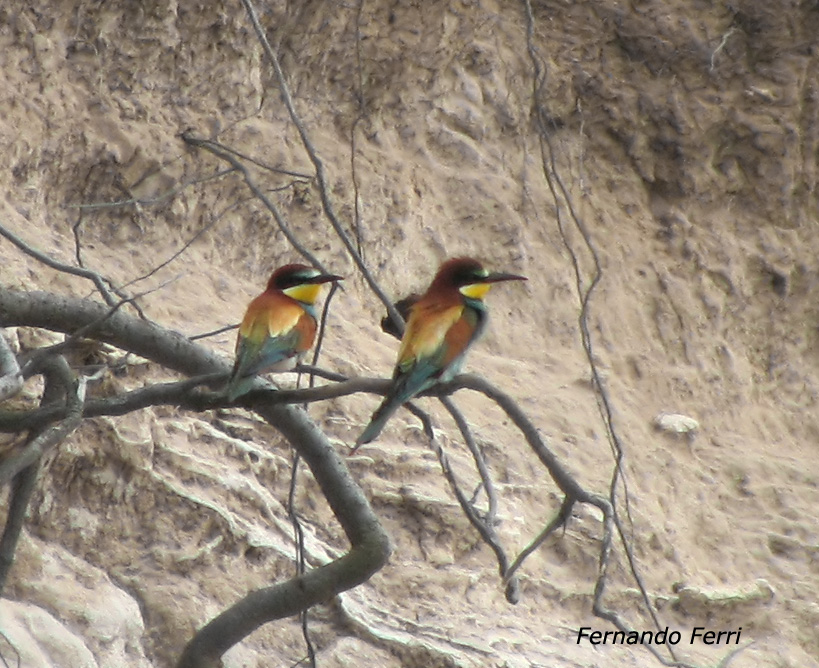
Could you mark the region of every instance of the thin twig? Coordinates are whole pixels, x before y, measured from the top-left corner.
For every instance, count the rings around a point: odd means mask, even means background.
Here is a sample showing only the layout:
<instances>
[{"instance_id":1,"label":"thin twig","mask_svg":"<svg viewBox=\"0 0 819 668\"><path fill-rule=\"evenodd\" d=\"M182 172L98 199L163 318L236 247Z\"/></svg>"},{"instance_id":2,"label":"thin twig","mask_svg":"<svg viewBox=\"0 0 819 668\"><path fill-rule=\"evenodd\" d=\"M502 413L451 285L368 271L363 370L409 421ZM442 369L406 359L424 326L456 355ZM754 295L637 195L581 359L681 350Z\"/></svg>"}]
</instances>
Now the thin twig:
<instances>
[{"instance_id":1,"label":"thin twig","mask_svg":"<svg viewBox=\"0 0 819 668\"><path fill-rule=\"evenodd\" d=\"M321 351L322 346L326 332L326 322L328 317L331 302L339 287L338 282L332 282L323 306L322 313L320 318L319 325L312 361L312 366L316 368ZM313 375L310 373L310 387L313 387Z\"/></svg>"},{"instance_id":2,"label":"thin twig","mask_svg":"<svg viewBox=\"0 0 819 668\"><path fill-rule=\"evenodd\" d=\"M188 336L189 340L194 341L201 339L219 335L226 332L238 329L239 325L237 323L232 325L227 325L214 330L199 334Z\"/></svg>"},{"instance_id":3,"label":"thin twig","mask_svg":"<svg viewBox=\"0 0 819 668\"><path fill-rule=\"evenodd\" d=\"M555 482L564 493L582 502L589 503L600 507L600 497L585 490L576 480L544 442L535 426L510 396L479 376L472 374L461 374L450 383L438 385L437 392L450 392L456 389L464 388L479 392L491 399L505 412L525 438L529 445L547 469Z\"/></svg>"},{"instance_id":4,"label":"thin twig","mask_svg":"<svg viewBox=\"0 0 819 668\"><path fill-rule=\"evenodd\" d=\"M296 541L297 567L297 576L306 573L306 565L303 528L295 506L298 470L300 458L298 450L294 450L294 454L287 508L288 514L294 527L294 537ZM319 322L318 331L312 359L312 367L317 366L325 333L330 304L338 286L337 282L333 282L324 304ZM300 612L301 629L307 652L307 660L311 668L316 668L316 654L314 645L310 636L309 623L309 609L305 609ZM315 374L309 373L308 387L313 389L315 382ZM300 374L297 378L297 386L301 377Z\"/></svg>"},{"instance_id":5,"label":"thin twig","mask_svg":"<svg viewBox=\"0 0 819 668\"><path fill-rule=\"evenodd\" d=\"M544 177L554 200L559 233L570 255L575 275L577 293L581 303L579 322L582 342L592 374L598 407L615 459L615 463L609 488L609 500L612 516L603 517L607 528L604 532L603 547L601 551L601 566L596 589L594 611L624 630L625 625L617 614L602 608L602 594L605 586L608 556L610 551L611 523L615 523L626 550L632 575L635 579L649 613L658 629L660 625L654 608L637 570L637 565L622 529L617 512L616 493L618 482L623 484L627 515L630 516L628 486L623 471L624 450L615 427L614 415L604 381L596 364L593 343L588 324L590 303L593 292L602 278L602 269L594 243L580 216L576 212L570 195L558 171L555 160L555 151L552 145L540 99L545 81L541 64L534 45L534 16L530 0L524 0L527 26L527 48L533 67L532 95L542 159ZM579 262L564 228L558 190L569 213L570 219L579 232L592 259L594 271L588 286L584 290ZM655 648L648 646L657 658L668 665L672 665ZM669 646L667 650L676 664L677 657L673 648Z\"/></svg>"},{"instance_id":6,"label":"thin twig","mask_svg":"<svg viewBox=\"0 0 819 668\"><path fill-rule=\"evenodd\" d=\"M393 320L403 333L403 321L391 301L382 290L372 275L341 224L330 199L323 163L318 154L297 112L288 86L278 58L270 44L251 0L241 0L248 14L258 39L273 67L276 75L282 99L299 134L303 145L316 171L316 180L318 185L324 212L336 233L346 248L370 288L382 302Z\"/></svg>"},{"instance_id":7,"label":"thin twig","mask_svg":"<svg viewBox=\"0 0 819 668\"><path fill-rule=\"evenodd\" d=\"M228 372L198 376L181 381L169 383L159 383L104 399L88 399L82 406L82 417L115 416L123 415L155 405L182 405L200 410L225 407L229 402L218 394L192 394L192 390L204 385L215 387L222 385L229 376ZM61 406L46 406L28 411L0 412L0 432L13 433L29 429L33 429L39 425L48 425L60 420L65 420L68 415L67 407Z\"/></svg>"},{"instance_id":8,"label":"thin twig","mask_svg":"<svg viewBox=\"0 0 819 668\"><path fill-rule=\"evenodd\" d=\"M360 191L356 163L357 150L356 141L358 125L365 117L364 83L361 52L361 19L363 10L364 0L358 0L355 16L355 39L356 73L357 73L355 94L358 111L351 126L350 135L350 159L351 181L353 186L354 208L353 230L356 242L356 248L363 261L364 255L361 226Z\"/></svg>"},{"instance_id":9,"label":"thin twig","mask_svg":"<svg viewBox=\"0 0 819 668\"><path fill-rule=\"evenodd\" d=\"M131 205L137 205L144 206L157 204L177 194L189 186L195 185L218 179L235 171L233 168L227 168L216 172L207 176L185 181L152 198L132 198L121 200L105 202L74 204L65 205L67 209L94 210L116 208Z\"/></svg>"},{"instance_id":10,"label":"thin twig","mask_svg":"<svg viewBox=\"0 0 819 668\"><path fill-rule=\"evenodd\" d=\"M91 280L106 302L110 306L114 305L117 301L113 293L113 283L96 272L82 268L76 267L59 262L25 242L19 237L0 224L0 234L28 255L49 267L59 271ZM107 288L106 283L110 284L112 289Z\"/></svg>"},{"instance_id":11,"label":"thin twig","mask_svg":"<svg viewBox=\"0 0 819 668\"><path fill-rule=\"evenodd\" d=\"M134 304L136 300L162 289L180 277L174 277L156 287L130 297L124 298L112 305L108 312L93 322L81 327L68 336L61 342L35 351L27 360L22 370L23 378L29 377L36 366L46 357L55 355L73 346L79 339L87 336L100 327L116 313L125 304Z\"/></svg>"},{"instance_id":12,"label":"thin twig","mask_svg":"<svg viewBox=\"0 0 819 668\"><path fill-rule=\"evenodd\" d=\"M505 577L511 577L518 569L526 558L532 553L555 531L562 526L564 526L569 518L575 501L572 497L567 495L557 513L536 538L525 548L520 552L508 570Z\"/></svg>"},{"instance_id":13,"label":"thin twig","mask_svg":"<svg viewBox=\"0 0 819 668\"><path fill-rule=\"evenodd\" d=\"M615 508L613 519L625 551L631 573L636 582L644 604L648 612L654 623L656 628L661 628L658 614L648 594L647 588L639 571L633 549L632 541L627 538L620 517ZM676 659L673 652L670 647L668 652Z\"/></svg>"},{"instance_id":14,"label":"thin twig","mask_svg":"<svg viewBox=\"0 0 819 668\"><path fill-rule=\"evenodd\" d=\"M84 268L82 254L82 243L80 233L81 228L85 219L85 212L82 210L78 210L77 219L71 226L74 243L74 254L77 265ZM92 174L99 165L93 165L86 170L85 177L82 188L83 193L87 191Z\"/></svg>"},{"instance_id":15,"label":"thin twig","mask_svg":"<svg viewBox=\"0 0 819 668\"><path fill-rule=\"evenodd\" d=\"M222 159L230 163L235 169L241 173L247 185L254 194L272 214L279 228L293 248L312 265L324 272L328 271L307 248L297 240L283 216L273 201L260 189L251 176L246 166L234 155L235 151L213 141L196 137L190 131L185 131L180 137L189 145L205 149Z\"/></svg>"},{"instance_id":16,"label":"thin twig","mask_svg":"<svg viewBox=\"0 0 819 668\"><path fill-rule=\"evenodd\" d=\"M349 380L349 377L343 374L312 365L299 364L292 370L297 373L307 373L322 378L336 382L341 382Z\"/></svg>"},{"instance_id":17,"label":"thin twig","mask_svg":"<svg viewBox=\"0 0 819 668\"><path fill-rule=\"evenodd\" d=\"M497 497L484 455L476 443L466 420L461 412L449 397L444 396L439 399L455 421L474 460L481 479L481 487L486 491L488 507L484 520L487 525L494 526L497 514Z\"/></svg>"},{"instance_id":18,"label":"thin twig","mask_svg":"<svg viewBox=\"0 0 819 668\"><path fill-rule=\"evenodd\" d=\"M0 465L0 486L8 480L12 480L11 496L6 522L0 542L0 597L11 568L30 499L35 487L41 454L64 440L80 423L86 384L81 380L74 388L70 369L64 358L57 356L44 361L42 369L45 380L45 387L40 405L62 403L66 411L66 418L55 426L44 424L35 426L21 454L5 459Z\"/></svg>"},{"instance_id":19,"label":"thin twig","mask_svg":"<svg viewBox=\"0 0 819 668\"><path fill-rule=\"evenodd\" d=\"M275 167L226 145L211 140L211 143L226 153L231 154L242 160L249 162L265 170L290 176L302 182L309 182L313 179L311 175L282 168Z\"/></svg>"},{"instance_id":20,"label":"thin twig","mask_svg":"<svg viewBox=\"0 0 819 668\"><path fill-rule=\"evenodd\" d=\"M503 579L507 572L509 563L508 558L493 527L481 519L460 488L447 456L435 435L429 415L410 402L404 405L410 412L421 420L424 432L428 439L431 447L436 454L443 473L449 484L462 510L485 543L492 549L495 554L500 575ZM509 602L514 604L519 601L519 589L517 580L513 577L506 581L506 597Z\"/></svg>"},{"instance_id":21,"label":"thin twig","mask_svg":"<svg viewBox=\"0 0 819 668\"><path fill-rule=\"evenodd\" d=\"M300 519L296 510L295 502L300 456L298 450L294 449L293 460L288 494L287 509L288 516L293 526L296 549L296 575L301 577L306 571L306 556L304 544L304 535ZM316 656L314 647L309 635L308 616L309 611L305 609L300 612L300 619L303 636L307 650L307 659L310 663L311 668L315 668L316 662Z\"/></svg>"},{"instance_id":22,"label":"thin twig","mask_svg":"<svg viewBox=\"0 0 819 668\"><path fill-rule=\"evenodd\" d=\"M216 216L213 220L199 230L175 252L166 259L146 273L136 278L132 279L119 287L124 288L136 283L140 282L154 275L159 271L170 264L179 257L197 240L216 225L220 218ZM225 170L225 172L231 172L236 171L233 167L229 170Z\"/></svg>"},{"instance_id":23,"label":"thin twig","mask_svg":"<svg viewBox=\"0 0 819 668\"><path fill-rule=\"evenodd\" d=\"M89 417L122 415L154 405L173 405L196 410L208 410L237 405L252 405L254 399L264 398L270 405L285 405L324 400L363 391L384 394L389 386L389 381L377 379L357 379L341 384L297 390L255 389L248 393L248 402L241 398L235 402L229 402L222 392L190 392L196 388L205 385L218 388L228 379L230 373L217 373L199 376L176 382L155 384L104 399L88 399L83 407L83 417ZM33 428L39 424L48 424L66 417L66 408L49 406L28 411L0 412L0 433L11 433Z\"/></svg>"},{"instance_id":24,"label":"thin twig","mask_svg":"<svg viewBox=\"0 0 819 668\"><path fill-rule=\"evenodd\" d=\"M601 547L598 564L598 576L594 589L592 610L595 615L610 622L613 626L627 635L635 630L625 623L620 615L604 606L603 601L606 585L608 581L608 570L610 563L610 555L613 542L613 526L615 514L610 504L608 510L604 515L603 522L603 535L601 541ZM649 651L660 663L671 668L700 668L699 666L676 660L670 660L663 656L656 647L650 644L646 644L642 646ZM608 499L602 499L607 505Z\"/></svg>"}]
</instances>

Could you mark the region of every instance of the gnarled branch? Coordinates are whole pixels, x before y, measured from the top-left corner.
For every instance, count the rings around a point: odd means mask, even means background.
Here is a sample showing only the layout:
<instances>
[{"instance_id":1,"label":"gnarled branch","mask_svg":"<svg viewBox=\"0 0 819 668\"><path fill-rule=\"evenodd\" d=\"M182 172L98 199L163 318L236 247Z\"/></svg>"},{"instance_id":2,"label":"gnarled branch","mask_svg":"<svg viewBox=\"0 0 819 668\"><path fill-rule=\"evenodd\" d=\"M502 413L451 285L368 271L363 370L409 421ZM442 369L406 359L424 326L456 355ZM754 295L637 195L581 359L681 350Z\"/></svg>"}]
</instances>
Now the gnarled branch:
<instances>
[{"instance_id":1,"label":"gnarled branch","mask_svg":"<svg viewBox=\"0 0 819 668\"><path fill-rule=\"evenodd\" d=\"M339 559L286 582L252 592L218 616L197 633L185 649L179 663L179 668L202 668L215 666L225 651L264 623L295 613L365 581L384 564L390 552L389 539L361 490L351 476L344 462L321 431L302 409L286 405L270 405L262 396L245 398L244 405L251 408L281 432L298 451L311 470L327 501L351 543L350 551ZM220 373L225 374L230 370L227 361L176 333L117 311L99 326L97 337L102 340L188 375ZM0 291L0 326L22 325L40 327L68 333L98 319L109 310L106 306L92 301L58 296L42 292Z\"/></svg>"},{"instance_id":2,"label":"gnarled branch","mask_svg":"<svg viewBox=\"0 0 819 668\"><path fill-rule=\"evenodd\" d=\"M45 388L41 404L66 403L68 410L68 416L57 425L40 427L33 430L21 453L0 463L0 484L12 479L8 514L0 543L0 592L1 596L11 566L22 529L26 512L38 475L40 458L44 452L62 441L80 424L81 410L85 392L84 382L75 389L70 369L64 358L57 356L43 361L40 367L45 378Z\"/></svg>"}]
</instances>

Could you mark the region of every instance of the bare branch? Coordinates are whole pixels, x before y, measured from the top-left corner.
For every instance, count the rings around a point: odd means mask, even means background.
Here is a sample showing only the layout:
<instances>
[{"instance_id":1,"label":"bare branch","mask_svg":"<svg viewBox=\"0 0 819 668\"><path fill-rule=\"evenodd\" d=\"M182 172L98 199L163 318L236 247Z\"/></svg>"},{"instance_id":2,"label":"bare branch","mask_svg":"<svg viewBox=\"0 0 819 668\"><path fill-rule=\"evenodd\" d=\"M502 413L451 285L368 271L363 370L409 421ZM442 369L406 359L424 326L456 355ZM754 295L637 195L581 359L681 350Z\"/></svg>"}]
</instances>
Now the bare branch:
<instances>
[{"instance_id":1,"label":"bare branch","mask_svg":"<svg viewBox=\"0 0 819 668\"><path fill-rule=\"evenodd\" d=\"M294 450L287 504L286 509L294 530L294 539L296 546L296 576L302 575L307 571L303 531L300 518L297 513L295 504L300 456L297 450ZM307 650L308 659L311 666L315 668L315 650L309 634L308 619L308 610L304 609L300 613L302 632Z\"/></svg>"},{"instance_id":2,"label":"bare branch","mask_svg":"<svg viewBox=\"0 0 819 668\"><path fill-rule=\"evenodd\" d=\"M497 512L497 498L491 476L489 472L483 452L479 448L463 415L449 397L444 396L439 399L455 421L474 460L481 479L481 485L487 494L488 508L484 521L489 527L494 525Z\"/></svg>"},{"instance_id":3,"label":"bare branch","mask_svg":"<svg viewBox=\"0 0 819 668\"><path fill-rule=\"evenodd\" d=\"M42 405L66 402L68 411L68 417L57 425L37 428L30 434L30 439L19 456L7 458L0 465L0 486L9 479L13 480L9 510L0 544L0 592L1 596L10 569L13 563L15 551L23 525L28 504L35 487L41 454L65 439L79 424L86 386L81 381L75 390L70 370L64 358L55 356L45 361L42 366L45 379L45 389L42 399Z\"/></svg>"},{"instance_id":4,"label":"bare branch","mask_svg":"<svg viewBox=\"0 0 819 668\"><path fill-rule=\"evenodd\" d=\"M213 352L192 343L181 334L167 330L155 324L134 318L118 310L109 314L109 307L94 301L56 295L41 291L27 292L0 289L0 326L26 325L72 334L82 328L94 324L97 337L101 340L157 362L162 365L189 375L205 372L228 371L228 362Z\"/></svg>"},{"instance_id":5,"label":"bare branch","mask_svg":"<svg viewBox=\"0 0 819 668\"><path fill-rule=\"evenodd\" d=\"M323 306L317 335L312 358L312 365L317 365L326 332L326 324L329 313L330 306L333 298L340 287L337 282L332 282L328 294ZM310 376L310 385L312 388L314 380L312 374Z\"/></svg>"},{"instance_id":6,"label":"bare branch","mask_svg":"<svg viewBox=\"0 0 819 668\"><path fill-rule=\"evenodd\" d=\"M626 538L617 512L616 493L619 482L623 485L627 513L630 517L628 487L623 471L624 450L615 426L614 414L606 387L595 360L594 346L589 327L589 312L592 295L603 275L599 257L591 236L582 219L575 210L571 196L561 177L557 167L546 116L540 100L546 82L542 65L534 44L534 15L530 0L523 0L526 14L527 48L533 69L532 100L541 153L541 159L544 177L554 201L558 230L571 259L575 276L577 295L580 301L579 324L582 342L592 375L598 408L615 460L609 487L609 496L604 513L604 535L600 561L600 570L596 587L593 609L597 615L610 621L621 630L626 630L626 625L617 614L604 608L602 600L611 545L612 531L611 524L615 523L625 548L631 572L640 591L645 605L657 628L661 628L658 618L638 571L631 547ZM561 201L568 211L570 221L578 231L592 260L593 270L589 284L584 289L580 262L564 228ZM668 645L667 650L674 661L669 662L652 646L646 646L664 665L688 665L678 661L674 649Z\"/></svg>"},{"instance_id":7,"label":"bare branch","mask_svg":"<svg viewBox=\"0 0 819 668\"><path fill-rule=\"evenodd\" d=\"M395 323L403 323L403 321L391 301L381 289L370 272L341 224L330 199L323 163L318 154L297 112L277 55L272 48L260 23L258 15L251 0L241 0L248 14L258 39L273 67L276 75L282 99L299 134L303 145L316 171L316 177L324 212L336 233L346 248L370 288L382 302Z\"/></svg>"},{"instance_id":8,"label":"bare branch","mask_svg":"<svg viewBox=\"0 0 819 668\"><path fill-rule=\"evenodd\" d=\"M0 487L25 468L39 460L47 451L67 438L78 426L82 416L82 408L85 396L85 379L81 378L75 392L69 394L67 403L65 407L65 416L55 425L48 427L27 443L20 453L8 457L0 462ZM65 364L65 373L69 373L67 364L63 358L58 356L57 360L61 360L61 364Z\"/></svg>"},{"instance_id":9,"label":"bare branch","mask_svg":"<svg viewBox=\"0 0 819 668\"><path fill-rule=\"evenodd\" d=\"M47 357L52 356L72 347L80 339L92 333L123 306L130 303L135 305L136 300L150 293L160 290L178 278L177 277L167 281L156 287L128 298L124 298L115 304L100 318L79 328L61 342L38 350L29 357L22 370L23 377L29 377L31 370Z\"/></svg>"},{"instance_id":10,"label":"bare branch","mask_svg":"<svg viewBox=\"0 0 819 668\"><path fill-rule=\"evenodd\" d=\"M328 271L311 252L298 241L278 208L256 184L246 166L234 156L235 151L213 141L193 136L188 130L180 136L187 144L207 150L218 157L230 163L235 169L241 173L248 187L273 215L279 228L287 240L310 264L324 272Z\"/></svg>"},{"instance_id":11,"label":"bare branch","mask_svg":"<svg viewBox=\"0 0 819 668\"><path fill-rule=\"evenodd\" d=\"M221 327L215 330L195 335L193 335L188 337L191 341L195 341L200 339L207 338L221 334L225 332L237 329L239 325L234 324Z\"/></svg>"},{"instance_id":12,"label":"bare branch","mask_svg":"<svg viewBox=\"0 0 819 668\"><path fill-rule=\"evenodd\" d=\"M110 282L97 273L83 268L76 267L59 262L28 244L5 227L0 224L0 234L28 255L49 267L59 271L91 280L107 303L112 306L117 301L111 290L105 284Z\"/></svg>"},{"instance_id":13,"label":"bare branch","mask_svg":"<svg viewBox=\"0 0 819 668\"><path fill-rule=\"evenodd\" d=\"M235 171L232 167L218 171L213 174L195 179L191 179L183 182L152 198L130 198L118 201L77 204L72 204L66 205L69 209L92 210L115 208L132 205L136 205L143 206L157 204L177 194L189 186L218 179Z\"/></svg>"},{"instance_id":14,"label":"bare branch","mask_svg":"<svg viewBox=\"0 0 819 668\"><path fill-rule=\"evenodd\" d=\"M211 143L225 153L233 155L243 160L253 164L267 171L287 175L293 177L301 182L309 182L313 179L312 175L276 167L275 167L226 145L213 141Z\"/></svg>"},{"instance_id":15,"label":"bare branch","mask_svg":"<svg viewBox=\"0 0 819 668\"><path fill-rule=\"evenodd\" d=\"M196 411L209 410L236 405L252 407L255 402L263 400L271 405L305 404L362 392L384 395L390 386L390 381L385 379L358 378L331 385L302 389L277 389L259 378L256 388L234 402L229 402L222 393L191 392L196 388L205 385L218 388L228 379L229 371L197 376L183 381L168 383L158 383L109 398L88 400L83 407L83 417L115 416L157 405L171 405ZM65 408L50 406L23 412L0 412L0 432L12 433L33 428L39 424L48 424L66 417Z\"/></svg>"},{"instance_id":16,"label":"bare branch","mask_svg":"<svg viewBox=\"0 0 819 668\"><path fill-rule=\"evenodd\" d=\"M218 386L224 384L230 374L220 372L199 376L173 383L159 383L108 398L86 400L82 407L82 417L115 416L123 415L152 406L169 405L199 411L225 407L228 403L224 396L220 394L193 393L194 389L204 385ZM64 420L68 417L68 409L64 406L46 406L32 411L8 412L0 412L0 432L13 433Z\"/></svg>"},{"instance_id":17,"label":"bare branch","mask_svg":"<svg viewBox=\"0 0 819 668\"><path fill-rule=\"evenodd\" d=\"M342 374L321 368L314 365L299 364L292 370L298 373L305 373L337 382L342 382L348 380L348 377Z\"/></svg>"},{"instance_id":18,"label":"bare branch","mask_svg":"<svg viewBox=\"0 0 819 668\"><path fill-rule=\"evenodd\" d=\"M119 287L124 288L136 283L143 281L152 276L181 256L193 243L215 226L219 219L217 216L210 222L199 230L193 235L177 250L164 260L147 272L133 279Z\"/></svg>"},{"instance_id":19,"label":"bare branch","mask_svg":"<svg viewBox=\"0 0 819 668\"><path fill-rule=\"evenodd\" d=\"M471 374L461 374L450 383L439 386L440 391L464 388L480 392L494 401L502 408L524 436L529 445L550 473L558 486L564 493L584 503L590 503L602 509L601 501L607 504L606 500L598 495L592 494L583 489L571 474L542 440L536 428L511 397L492 385L481 377Z\"/></svg>"},{"instance_id":20,"label":"bare branch","mask_svg":"<svg viewBox=\"0 0 819 668\"><path fill-rule=\"evenodd\" d=\"M342 460L324 435L302 410L280 406L269 406L258 400L253 409L283 433L309 465L324 495L345 531L352 547L348 553L336 560L283 583L252 592L201 629L185 649L177 668L215 667L218 656L265 622L295 614L365 581L384 564L390 552L389 541L362 492L350 475Z\"/></svg>"},{"instance_id":21,"label":"bare branch","mask_svg":"<svg viewBox=\"0 0 819 668\"><path fill-rule=\"evenodd\" d=\"M569 518L576 499L569 496L565 496L560 508L555 516L529 545L521 551L507 571L505 575L506 578L511 577L518 569L526 558L532 553L555 531L560 527L565 525Z\"/></svg>"},{"instance_id":22,"label":"bare branch","mask_svg":"<svg viewBox=\"0 0 819 668\"><path fill-rule=\"evenodd\" d=\"M410 402L404 405L410 412L421 420L425 434L438 458L441 468L462 510L483 540L495 553L500 573L503 578L508 568L508 558L493 527L481 519L460 488L447 456L434 434L432 423L428 415ZM519 599L519 590L517 580L512 578L507 583L507 600L511 603L517 603Z\"/></svg>"},{"instance_id":23,"label":"bare branch","mask_svg":"<svg viewBox=\"0 0 819 668\"><path fill-rule=\"evenodd\" d=\"M277 389L274 396L268 397L269 402L279 404L306 404L345 396L362 392L380 395L385 395L390 386L391 381L387 379L363 378L355 378L338 383L310 388L298 389ZM246 393L251 399L255 399L255 395L261 395L267 393L263 386ZM235 402L243 406L242 396Z\"/></svg>"},{"instance_id":24,"label":"bare branch","mask_svg":"<svg viewBox=\"0 0 819 668\"><path fill-rule=\"evenodd\" d=\"M295 505L300 457L298 451L294 451L291 481L288 497L287 511L294 528L294 538L296 542L297 566L297 575L301 575L306 572L306 565L303 529ZM333 283L324 304L319 324L312 360L314 366L318 362L325 333L328 314L332 299L338 288L337 283ZM309 610L305 609L300 612L301 629L307 652L307 659L311 668L316 668L316 654L309 630ZM311 372L309 376L309 388L314 387L315 377ZM297 384L301 377L300 374L297 378Z\"/></svg>"},{"instance_id":25,"label":"bare branch","mask_svg":"<svg viewBox=\"0 0 819 668\"><path fill-rule=\"evenodd\" d=\"M360 191L357 172L357 163L356 159L357 151L356 139L358 126L365 116L364 81L361 52L361 19L363 10L364 0L358 0L355 16L355 45L356 67L356 88L355 95L358 108L358 112L351 126L350 133L350 172L353 189L354 207L353 229L356 243L356 248L363 261L364 257L361 228L361 218Z\"/></svg>"},{"instance_id":26,"label":"bare branch","mask_svg":"<svg viewBox=\"0 0 819 668\"><path fill-rule=\"evenodd\" d=\"M177 668L212 668L223 653L264 623L297 613L365 581L386 562L391 550L388 538L362 491L327 438L302 409L268 403L269 393L261 393L254 398L244 397L243 405L252 409L280 432L298 451L311 470L318 485L351 544L350 551L337 560L285 582L252 592L215 618L197 633L185 649ZM99 327L98 338L185 374L227 374L231 368L227 361L178 334L117 311ZM108 310L103 304L38 292L24 293L0 289L0 326L22 325L48 328L58 331L71 332L101 317Z\"/></svg>"},{"instance_id":27,"label":"bare branch","mask_svg":"<svg viewBox=\"0 0 819 668\"><path fill-rule=\"evenodd\" d=\"M596 616L608 621L618 629L626 634L632 633L633 629L627 625L620 615L604 606L603 601L606 585L608 581L608 570L610 563L611 549L613 542L613 526L616 515L608 500L602 499L608 509L604 512L603 525L603 534L600 551L598 576L594 590L592 610ZM661 654L657 648L650 644L643 646L663 665L676 668L701 668L692 664L677 660L672 653L673 660L669 660Z\"/></svg>"}]
</instances>

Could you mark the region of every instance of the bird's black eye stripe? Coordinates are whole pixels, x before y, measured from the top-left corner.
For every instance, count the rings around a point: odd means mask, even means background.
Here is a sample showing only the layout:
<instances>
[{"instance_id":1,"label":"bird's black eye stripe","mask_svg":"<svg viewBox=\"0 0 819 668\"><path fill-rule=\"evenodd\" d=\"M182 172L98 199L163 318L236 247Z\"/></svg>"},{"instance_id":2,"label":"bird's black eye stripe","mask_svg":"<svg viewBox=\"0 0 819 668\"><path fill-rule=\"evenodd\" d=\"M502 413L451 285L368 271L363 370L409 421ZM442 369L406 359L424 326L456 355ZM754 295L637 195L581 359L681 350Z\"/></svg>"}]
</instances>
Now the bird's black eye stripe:
<instances>
[{"instance_id":1,"label":"bird's black eye stripe","mask_svg":"<svg viewBox=\"0 0 819 668\"><path fill-rule=\"evenodd\" d=\"M309 281L314 276L310 274L290 274L279 278L276 282L276 287L281 290L301 285Z\"/></svg>"},{"instance_id":2,"label":"bird's black eye stripe","mask_svg":"<svg viewBox=\"0 0 819 668\"><path fill-rule=\"evenodd\" d=\"M461 286L479 283L487 277L487 271L480 267L461 267L453 274L453 281L456 286Z\"/></svg>"}]
</instances>

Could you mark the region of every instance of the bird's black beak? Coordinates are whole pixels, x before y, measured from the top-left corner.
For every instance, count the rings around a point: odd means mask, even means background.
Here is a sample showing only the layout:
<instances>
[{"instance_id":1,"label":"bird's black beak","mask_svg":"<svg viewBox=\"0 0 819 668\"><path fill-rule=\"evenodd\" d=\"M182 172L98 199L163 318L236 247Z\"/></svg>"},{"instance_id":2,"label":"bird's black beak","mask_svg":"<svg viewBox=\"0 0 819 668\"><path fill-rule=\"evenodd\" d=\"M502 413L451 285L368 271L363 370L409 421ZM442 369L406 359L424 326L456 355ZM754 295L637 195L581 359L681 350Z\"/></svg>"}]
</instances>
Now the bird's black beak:
<instances>
[{"instance_id":1,"label":"bird's black beak","mask_svg":"<svg viewBox=\"0 0 819 668\"><path fill-rule=\"evenodd\" d=\"M529 280L525 276L501 272L494 272L488 274L485 278L481 278L478 282L483 283L494 283L515 280L520 280L524 281Z\"/></svg>"},{"instance_id":2,"label":"bird's black beak","mask_svg":"<svg viewBox=\"0 0 819 668\"><path fill-rule=\"evenodd\" d=\"M320 274L306 281L312 284L322 284L326 283L339 281L344 280L344 277L336 275L328 274Z\"/></svg>"}]
</instances>

